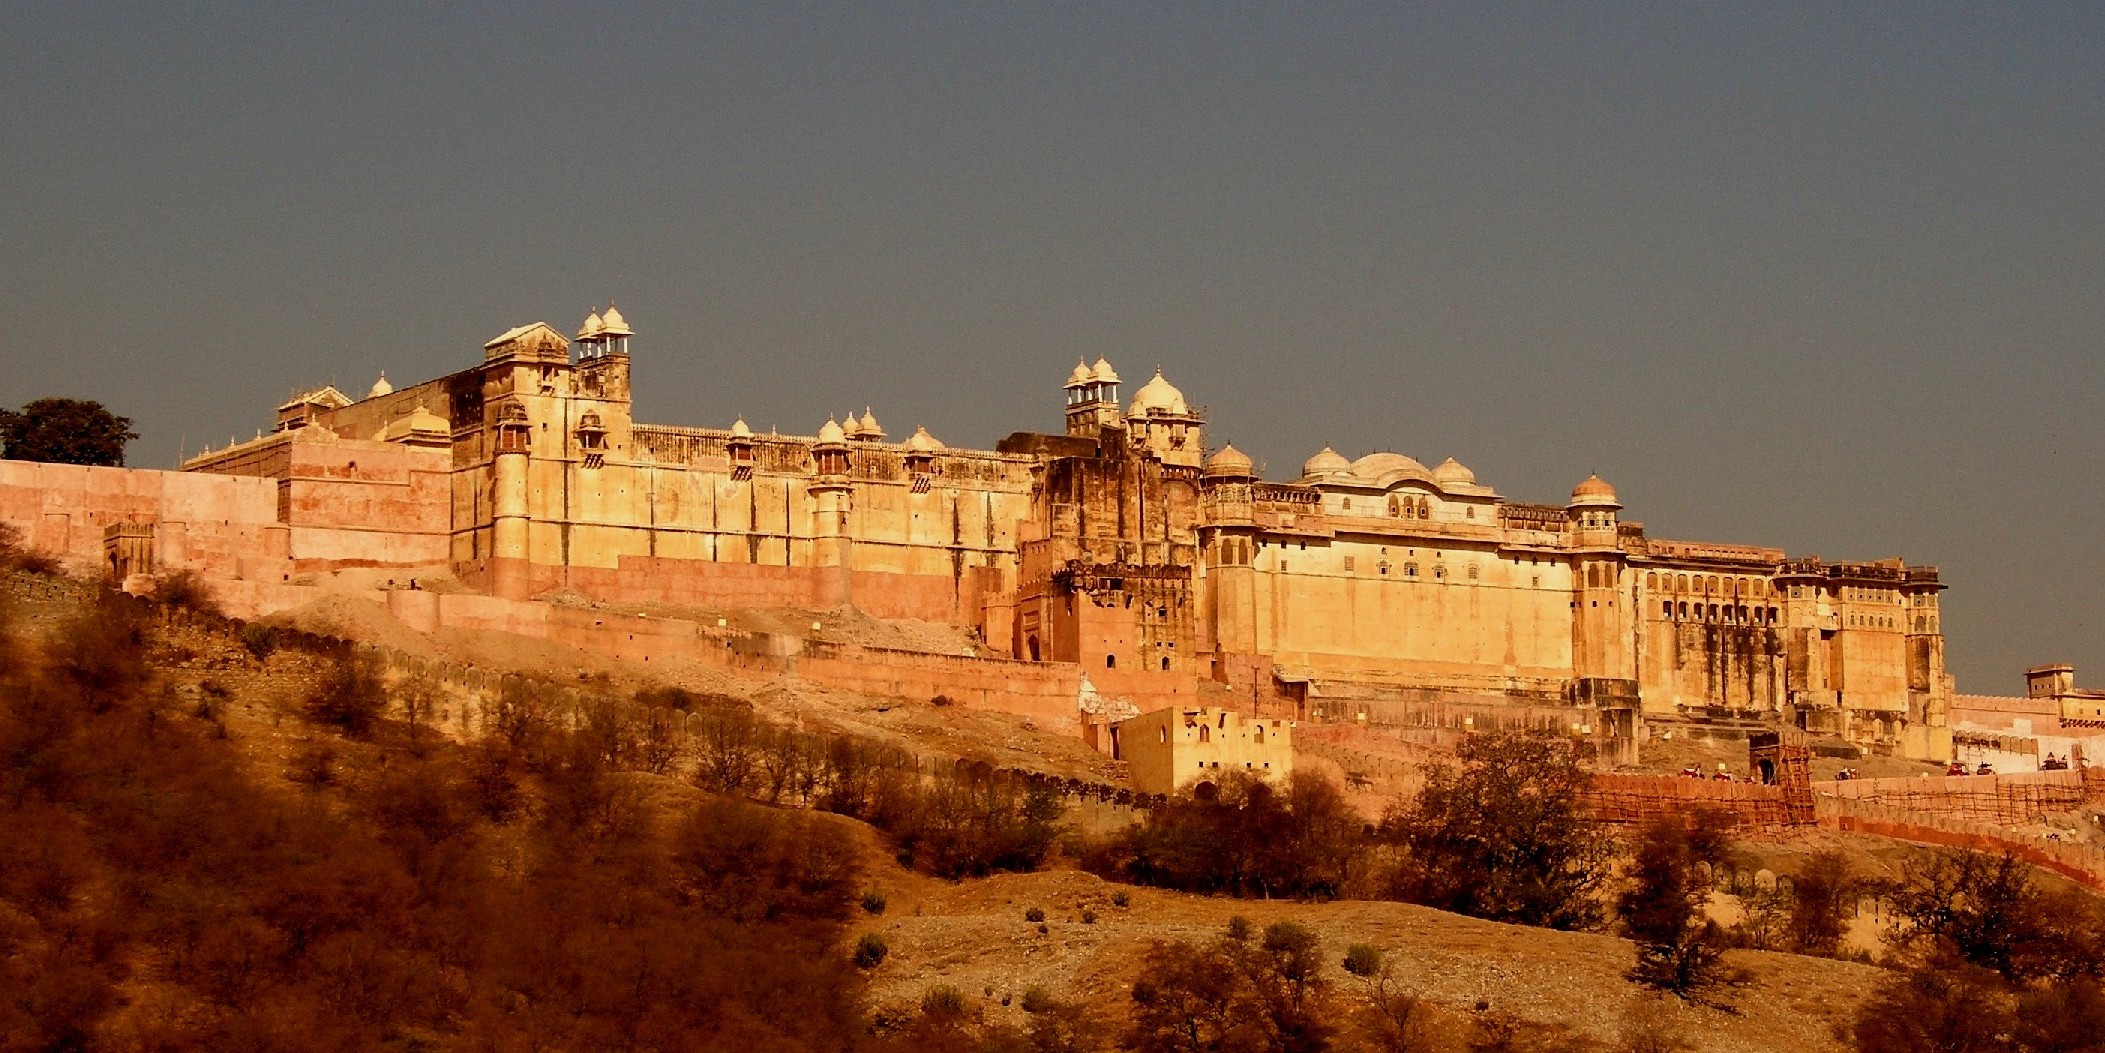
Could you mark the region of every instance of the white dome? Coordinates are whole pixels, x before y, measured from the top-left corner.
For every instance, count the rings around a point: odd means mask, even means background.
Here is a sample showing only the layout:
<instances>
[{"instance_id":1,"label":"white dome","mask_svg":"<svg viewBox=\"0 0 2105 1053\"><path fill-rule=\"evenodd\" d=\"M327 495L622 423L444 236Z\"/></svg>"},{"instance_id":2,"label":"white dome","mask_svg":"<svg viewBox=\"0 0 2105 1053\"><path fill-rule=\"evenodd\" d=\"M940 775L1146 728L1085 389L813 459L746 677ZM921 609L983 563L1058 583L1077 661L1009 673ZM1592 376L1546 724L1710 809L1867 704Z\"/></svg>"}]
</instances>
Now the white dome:
<instances>
[{"instance_id":1,"label":"white dome","mask_svg":"<svg viewBox=\"0 0 2105 1053\"><path fill-rule=\"evenodd\" d=\"M933 453L941 451L946 448L944 444L937 440L923 427L918 427L906 444L909 450L918 453Z\"/></svg>"},{"instance_id":2,"label":"white dome","mask_svg":"<svg viewBox=\"0 0 2105 1053\"><path fill-rule=\"evenodd\" d=\"M1091 380L1097 383L1117 383L1120 379L1106 357L1100 357L1092 368Z\"/></svg>"},{"instance_id":3,"label":"white dome","mask_svg":"<svg viewBox=\"0 0 2105 1053\"><path fill-rule=\"evenodd\" d=\"M730 430L731 436L737 438L751 438L753 433L742 417L735 421Z\"/></svg>"},{"instance_id":4,"label":"white dome","mask_svg":"<svg viewBox=\"0 0 2105 1053\"><path fill-rule=\"evenodd\" d=\"M1204 464L1204 474L1211 476L1243 477L1254 475L1254 464L1250 458L1229 444L1225 446Z\"/></svg>"},{"instance_id":5,"label":"white dome","mask_svg":"<svg viewBox=\"0 0 2105 1053\"><path fill-rule=\"evenodd\" d=\"M1330 447L1326 445L1320 452L1305 462L1303 466L1303 477L1311 477L1351 473L1352 464Z\"/></svg>"},{"instance_id":6,"label":"white dome","mask_svg":"<svg viewBox=\"0 0 2105 1053\"><path fill-rule=\"evenodd\" d=\"M823 444L836 444L844 442L847 436L840 425L834 418L830 417L820 429L817 436L818 441Z\"/></svg>"},{"instance_id":7,"label":"white dome","mask_svg":"<svg viewBox=\"0 0 2105 1053\"><path fill-rule=\"evenodd\" d=\"M1084 362L1078 359L1077 365L1069 377L1064 386L1068 388L1080 387L1089 384L1092 380L1092 373L1090 367Z\"/></svg>"},{"instance_id":8,"label":"white dome","mask_svg":"<svg viewBox=\"0 0 2105 1053\"><path fill-rule=\"evenodd\" d=\"M881 439L885 433L867 405L865 411L858 423L858 433L865 439Z\"/></svg>"},{"instance_id":9,"label":"white dome","mask_svg":"<svg viewBox=\"0 0 2105 1053\"><path fill-rule=\"evenodd\" d=\"M616 307L611 302L609 307L604 314L602 320L604 334L610 336L628 336L634 334Z\"/></svg>"},{"instance_id":10,"label":"white dome","mask_svg":"<svg viewBox=\"0 0 2105 1053\"><path fill-rule=\"evenodd\" d=\"M1476 481L1473 472L1450 456L1432 471L1434 481L1444 486L1450 485L1473 486Z\"/></svg>"},{"instance_id":11,"label":"white dome","mask_svg":"<svg viewBox=\"0 0 2105 1053\"><path fill-rule=\"evenodd\" d=\"M594 339L602 335L605 327L601 315L595 310L589 314L577 334L577 339L582 340Z\"/></svg>"},{"instance_id":12,"label":"white dome","mask_svg":"<svg viewBox=\"0 0 2105 1053\"><path fill-rule=\"evenodd\" d=\"M387 395L393 392L392 386L387 380L383 370L376 381L369 390L366 397L370 399Z\"/></svg>"},{"instance_id":13,"label":"white dome","mask_svg":"<svg viewBox=\"0 0 2105 1053\"><path fill-rule=\"evenodd\" d=\"M1188 409L1182 393L1165 379L1159 367L1152 378L1137 391L1131 405L1131 415L1140 416L1153 412L1177 416L1188 416Z\"/></svg>"},{"instance_id":14,"label":"white dome","mask_svg":"<svg viewBox=\"0 0 2105 1053\"><path fill-rule=\"evenodd\" d=\"M1405 478L1418 479L1431 479L1431 474L1420 461L1399 453L1383 451L1367 455L1350 464L1352 474L1369 481L1386 483Z\"/></svg>"}]
</instances>

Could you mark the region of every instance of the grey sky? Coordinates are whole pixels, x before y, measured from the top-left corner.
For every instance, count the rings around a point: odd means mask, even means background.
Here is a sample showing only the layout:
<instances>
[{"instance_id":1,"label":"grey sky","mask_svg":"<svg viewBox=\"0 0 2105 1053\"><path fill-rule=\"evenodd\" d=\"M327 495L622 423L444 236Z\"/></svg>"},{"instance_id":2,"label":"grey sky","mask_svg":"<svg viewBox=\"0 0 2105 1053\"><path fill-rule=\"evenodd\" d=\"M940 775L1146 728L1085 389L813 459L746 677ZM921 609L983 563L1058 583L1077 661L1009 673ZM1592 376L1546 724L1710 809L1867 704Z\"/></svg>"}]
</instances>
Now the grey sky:
<instances>
[{"instance_id":1,"label":"grey sky","mask_svg":"<svg viewBox=\"0 0 2105 1053\"><path fill-rule=\"evenodd\" d=\"M417 380L473 362L484 339L536 318L569 329L612 296L633 323L640 418L809 432L829 413L869 405L896 435L923 423L947 443L983 445L1016 428L1059 426L1060 384L1078 355L1106 354L1136 384L1157 362L1237 445L1282 479L1322 445L1460 459L1510 499L1558 501L1589 470L1607 476L1654 535L1771 544L1830 558L1906 557L1945 568L1951 663L1964 691L2014 692L2024 664L2073 659L2084 682L2105 685L2098 616L2105 420L2105 5L1396 5L660 6L0 4L0 315L6 333L0 404L58 393L99 399L138 420L137 465L252 432L295 385Z\"/></svg>"}]
</instances>

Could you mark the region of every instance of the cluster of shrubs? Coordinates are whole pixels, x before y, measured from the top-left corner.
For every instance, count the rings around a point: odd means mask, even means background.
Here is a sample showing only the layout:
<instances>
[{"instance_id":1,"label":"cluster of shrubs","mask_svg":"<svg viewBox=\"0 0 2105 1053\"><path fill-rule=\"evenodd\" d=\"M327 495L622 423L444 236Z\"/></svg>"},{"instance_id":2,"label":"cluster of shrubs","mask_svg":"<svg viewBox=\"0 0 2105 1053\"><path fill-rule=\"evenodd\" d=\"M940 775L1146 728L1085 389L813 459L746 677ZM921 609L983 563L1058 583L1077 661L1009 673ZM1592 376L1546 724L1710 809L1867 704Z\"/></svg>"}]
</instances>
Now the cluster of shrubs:
<instances>
[{"instance_id":1,"label":"cluster of shrubs","mask_svg":"<svg viewBox=\"0 0 2105 1053\"><path fill-rule=\"evenodd\" d=\"M1395 802L1379 824L1367 824L1331 781L1314 773L1296 772L1281 788L1240 772L1173 798L1132 829L1089 847L1083 865L1107 878L1194 892L1263 897L1399 899L1490 919L1561 928L1591 928L1602 920L1603 893L1616 853L1614 841L1581 810L1577 789L1587 776L1567 743L1517 733L1476 735L1461 744L1457 766L1435 769L1417 797Z\"/></svg>"},{"instance_id":2,"label":"cluster of shrubs","mask_svg":"<svg viewBox=\"0 0 2105 1053\"><path fill-rule=\"evenodd\" d=\"M1930 1049L1959 1053L2012 1050L2022 1053L2074 1053L2105 1048L2105 913L2087 892L2043 886L2033 870L2015 859L1951 850L1911 862L1901 880L1888 888L1888 906L1900 920L1901 966L1858 1012L1850 1034L1859 1053L1886 1053Z\"/></svg>"},{"instance_id":3,"label":"cluster of shrubs","mask_svg":"<svg viewBox=\"0 0 2105 1053\"><path fill-rule=\"evenodd\" d=\"M0 571L13 571L41 575L55 575L60 569L59 562L53 557L26 543L19 528L9 523L0 523Z\"/></svg>"},{"instance_id":4,"label":"cluster of shrubs","mask_svg":"<svg viewBox=\"0 0 2105 1053\"><path fill-rule=\"evenodd\" d=\"M900 862L946 878L978 876L997 871L1030 871L1040 866L1055 845L1065 807L1059 795L1048 787L981 765L957 765L930 773L908 752L845 735L809 732L765 721L739 700L701 697L687 700L691 778L706 790L770 804L807 807L864 820L889 834L898 847ZM668 701L662 693L646 701Z\"/></svg>"},{"instance_id":5,"label":"cluster of shrubs","mask_svg":"<svg viewBox=\"0 0 2105 1053\"><path fill-rule=\"evenodd\" d=\"M841 948L863 884L854 840L830 817L720 798L670 814L648 807L606 764L597 743L555 732L534 764L497 742L487 748L512 784L513 806L490 814L483 750L432 743L412 751L392 732L339 741L341 755L363 760L335 789L253 776L228 740L168 701L140 656L156 627L130 602L99 603L32 648L0 627L0 845L0 1044L10 1049L304 1050L433 1049L854 1049L868 1033L858 972Z\"/></svg>"}]
</instances>

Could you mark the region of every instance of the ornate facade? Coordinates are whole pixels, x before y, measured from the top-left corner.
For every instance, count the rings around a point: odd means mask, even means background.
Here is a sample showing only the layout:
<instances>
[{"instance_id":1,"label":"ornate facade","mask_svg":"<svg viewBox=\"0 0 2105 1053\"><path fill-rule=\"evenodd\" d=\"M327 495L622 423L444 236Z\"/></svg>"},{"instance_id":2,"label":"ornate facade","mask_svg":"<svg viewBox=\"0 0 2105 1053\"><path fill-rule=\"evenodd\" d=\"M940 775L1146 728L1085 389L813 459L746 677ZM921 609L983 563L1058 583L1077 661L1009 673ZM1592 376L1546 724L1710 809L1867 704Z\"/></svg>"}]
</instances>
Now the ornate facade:
<instances>
[{"instance_id":1,"label":"ornate facade","mask_svg":"<svg viewBox=\"0 0 2105 1053\"><path fill-rule=\"evenodd\" d=\"M1263 481L1243 453L1206 447L1204 418L1158 371L1126 401L1111 363L1078 364L1066 382L1063 430L1013 433L989 450L953 449L921 429L893 442L870 411L831 418L809 436L641 424L631 420L631 328L613 307L569 338L541 323L503 333L471 368L398 390L383 380L362 400L325 387L282 405L273 434L198 456L187 470L277 479L292 572L318 576L356 569L453 574L470 586L517 599L561 591L606 600L702 606L855 606L874 614L970 625L993 654L1079 665L1109 691L1145 678L1189 681L1229 705L1289 699L1326 717L1448 702L1563 707L1626 734L1638 713L1649 719L1784 722L1924 758L1950 754L1936 570L1895 561L1830 563L1758 547L1654 539L1630 519L1608 483L1589 477L1560 505L1510 502L1451 458L1432 468L1395 452L1349 459L1325 448L1293 480Z\"/></svg>"}]
</instances>

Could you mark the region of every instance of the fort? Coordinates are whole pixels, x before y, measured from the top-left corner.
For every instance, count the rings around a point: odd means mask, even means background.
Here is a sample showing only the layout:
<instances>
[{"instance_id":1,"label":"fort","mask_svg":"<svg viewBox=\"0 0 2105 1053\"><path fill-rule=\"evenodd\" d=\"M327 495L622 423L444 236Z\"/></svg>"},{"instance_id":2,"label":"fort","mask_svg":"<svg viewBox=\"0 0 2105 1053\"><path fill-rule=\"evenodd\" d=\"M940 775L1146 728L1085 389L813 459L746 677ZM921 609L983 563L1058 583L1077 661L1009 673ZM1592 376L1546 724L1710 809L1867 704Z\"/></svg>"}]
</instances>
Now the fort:
<instances>
[{"instance_id":1,"label":"fort","mask_svg":"<svg viewBox=\"0 0 2105 1053\"><path fill-rule=\"evenodd\" d=\"M1244 452L1208 446L1206 417L1158 370L1129 397L1110 361L1078 362L1059 387L1064 420L1059 431L1016 431L984 450L950 446L918 427L896 442L870 410L830 417L806 436L633 421L631 364L649 356L622 313L610 306L569 336L542 322L501 333L452 373L397 389L382 378L360 399L323 386L279 405L267 433L192 457L176 472L0 462L0 515L40 547L128 574L185 566L222 582L249 614L289 605L313 590L403 589L442 582L471 594L402 601L401 611L514 618L538 597L695 608L838 608L966 626L976 637L975 657L998 679L1060 695L1079 734L1112 753L1109 725L1164 705L1306 720L1407 723L1439 714L1528 712L1619 756L1634 750L1647 724L1678 722L1736 733L1787 725L1902 758L1946 760L1954 751L1935 568L1893 560L1830 562L1757 546L1654 538L1629 517L1610 484L1590 475L1561 503L1512 502L1451 457L1432 467L1399 452L1315 453L1294 479L1262 480Z\"/></svg>"}]
</instances>

